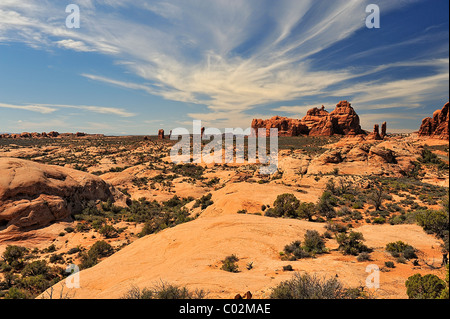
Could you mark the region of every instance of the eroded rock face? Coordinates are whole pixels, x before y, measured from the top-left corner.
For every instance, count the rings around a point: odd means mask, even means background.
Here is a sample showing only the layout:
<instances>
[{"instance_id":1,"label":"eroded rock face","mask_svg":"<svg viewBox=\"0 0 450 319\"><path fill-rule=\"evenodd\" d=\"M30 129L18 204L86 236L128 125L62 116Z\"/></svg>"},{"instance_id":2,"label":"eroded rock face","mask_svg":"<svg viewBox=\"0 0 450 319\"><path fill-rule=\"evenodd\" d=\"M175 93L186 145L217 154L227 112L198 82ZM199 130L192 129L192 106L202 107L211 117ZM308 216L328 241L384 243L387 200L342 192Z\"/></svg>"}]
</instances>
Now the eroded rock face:
<instances>
[{"instance_id":1,"label":"eroded rock face","mask_svg":"<svg viewBox=\"0 0 450 319\"><path fill-rule=\"evenodd\" d=\"M434 112L432 118L430 117L423 119L422 124L419 130L419 136L428 136L434 138L445 139L449 139L449 103L446 103L442 109Z\"/></svg>"},{"instance_id":2,"label":"eroded rock face","mask_svg":"<svg viewBox=\"0 0 450 319\"><path fill-rule=\"evenodd\" d=\"M353 108L352 108L350 103L346 101L341 101L336 105L336 109L329 114L333 117L337 119L336 134L349 135L355 135L364 134L364 131L361 129L359 117Z\"/></svg>"},{"instance_id":3,"label":"eroded rock face","mask_svg":"<svg viewBox=\"0 0 450 319\"><path fill-rule=\"evenodd\" d=\"M368 139L377 140L382 140L383 138L380 134L379 130L379 126L380 125L376 124L375 123L374 128L372 133L368 135Z\"/></svg>"},{"instance_id":4,"label":"eroded rock face","mask_svg":"<svg viewBox=\"0 0 450 319\"><path fill-rule=\"evenodd\" d=\"M160 139L164 139L165 137L165 133L163 129L160 129L158 132L158 138Z\"/></svg>"},{"instance_id":5,"label":"eroded rock face","mask_svg":"<svg viewBox=\"0 0 450 319\"><path fill-rule=\"evenodd\" d=\"M46 165L20 159L6 158L0 158L0 233L16 230L25 230L44 227L55 221L65 219L76 213L81 212L83 205L90 201L105 201L110 200L120 206L126 205L126 197L100 178L80 171L56 166Z\"/></svg>"},{"instance_id":6,"label":"eroded rock face","mask_svg":"<svg viewBox=\"0 0 450 319\"><path fill-rule=\"evenodd\" d=\"M336 134L345 135L355 135L366 134L361 128L359 117L351 106L350 102L344 101L340 101L336 106L335 110L330 113L326 111L324 106L317 108L310 109L302 120L276 116L268 120L254 119L252 122L252 128L256 130L259 128L264 128L267 130L271 128L278 128L279 132L279 136L297 136L301 135L320 136L331 136Z\"/></svg>"},{"instance_id":7,"label":"eroded rock face","mask_svg":"<svg viewBox=\"0 0 450 319\"><path fill-rule=\"evenodd\" d=\"M251 127L255 130L255 134L258 135L258 129L265 129L266 136L270 136L270 128L277 128L279 136L298 136L302 134L307 134L308 130L307 126L301 123L301 121L297 119L292 119L285 117L276 116L267 120L255 119L252 121L252 125Z\"/></svg>"}]
</instances>

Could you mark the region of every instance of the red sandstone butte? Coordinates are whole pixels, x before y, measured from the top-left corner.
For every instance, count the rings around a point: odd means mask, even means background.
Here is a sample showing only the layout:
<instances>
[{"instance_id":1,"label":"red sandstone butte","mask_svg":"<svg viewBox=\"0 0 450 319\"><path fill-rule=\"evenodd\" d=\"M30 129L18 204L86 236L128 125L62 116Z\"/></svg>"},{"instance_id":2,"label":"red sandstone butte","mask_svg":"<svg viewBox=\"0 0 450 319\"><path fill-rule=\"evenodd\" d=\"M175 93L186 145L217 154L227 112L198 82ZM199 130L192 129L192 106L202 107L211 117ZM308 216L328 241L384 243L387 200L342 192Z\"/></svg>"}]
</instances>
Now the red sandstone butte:
<instances>
[{"instance_id":1,"label":"red sandstone butte","mask_svg":"<svg viewBox=\"0 0 450 319\"><path fill-rule=\"evenodd\" d=\"M278 128L279 136L297 136L301 135L320 136L331 136L335 134L346 135L352 135L367 134L361 129L359 117L352 107L350 103L346 101L340 101L336 106L335 110L330 113L326 111L324 105L320 108L313 108L308 111L305 117L300 120L276 116L268 120L254 119L252 122L252 128L256 130L260 128L265 128L267 136L270 128Z\"/></svg>"},{"instance_id":2,"label":"red sandstone butte","mask_svg":"<svg viewBox=\"0 0 450 319\"><path fill-rule=\"evenodd\" d=\"M419 136L424 136L422 137L428 136L433 138L444 139L449 139L449 103L447 102L441 110L437 110L433 113L433 117L428 117L423 120L421 126L419 130Z\"/></svg>"}]
</instances>

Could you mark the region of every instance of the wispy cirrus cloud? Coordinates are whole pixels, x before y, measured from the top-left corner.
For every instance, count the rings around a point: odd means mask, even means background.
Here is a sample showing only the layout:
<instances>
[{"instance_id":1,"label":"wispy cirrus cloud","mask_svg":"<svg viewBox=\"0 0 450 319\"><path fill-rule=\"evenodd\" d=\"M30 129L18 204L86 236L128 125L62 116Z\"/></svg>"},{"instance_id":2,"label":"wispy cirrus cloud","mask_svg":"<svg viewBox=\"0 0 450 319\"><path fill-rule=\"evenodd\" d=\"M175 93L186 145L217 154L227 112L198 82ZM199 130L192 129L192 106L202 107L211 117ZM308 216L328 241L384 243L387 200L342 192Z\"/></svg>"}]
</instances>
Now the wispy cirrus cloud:
<instances>
[{"instance_id":1,"label":"wispy cirrus cloud","mask_svg":"<svg viewBox=\"0 0 450 319\"><path fill-rule=\"evenodd\" d=\"M183 1L109 0L105 1L89 0L78 1L82 14L81 29L66 29L64 6L53 1L33 1L5 0L0 3L0 38L2 42L21 41L33 47L51 50L59 48L81 52L95 52L111 57L126 71L136 76L135 81L125 80L119 75L106 75L93 71L80 73L84 78L128 89L143 91L166 99L206 106L209 112L188 112L187 116L222 125L246 121L257 113L260 106L311 98L348 97L362 109L384 108L418 107L431 96L448 91L448 59L439 59L423 56L406 61L398 61L360 68L349 64L353 60L369 58L395 48L407 48L427 38L428 34L418 37L346 54L347 63L325 70L315 66L316 55L350 37L364 27L365 7L371 1L351 0L323 1L302 0L258 1L251 0ZM403 79L380 76L373 79L368 76L401 68L434 67L433 72ZM418 1L385 1L378 1L385 14ZM91 107L84 106L84 110L99 113L108 112L125 117L134 115L124 109ZM307 104L293 107L277 106L272 110L291 114L306 112ZM63 106L41 105L34 109L50 112ZM142 19L134 19L122 12L139 12Z\"/></svg>"},{"instance_id":2,"label":"wispy cirrus cloud","mask_svg":"<svg viewBox=\"0 0 450 319\"><path fill-rule=\"evenodd\" d=\"M22 105L12 104L0 103L0 108L5 108L23 110L45 114L50 114L56 112L61 109L76 109L101 114L110 114L122 117L132 117L136 115L121 108L106 107L100 106L73 105L49 104L36 104Z\"/></svg>"}]
</instances>

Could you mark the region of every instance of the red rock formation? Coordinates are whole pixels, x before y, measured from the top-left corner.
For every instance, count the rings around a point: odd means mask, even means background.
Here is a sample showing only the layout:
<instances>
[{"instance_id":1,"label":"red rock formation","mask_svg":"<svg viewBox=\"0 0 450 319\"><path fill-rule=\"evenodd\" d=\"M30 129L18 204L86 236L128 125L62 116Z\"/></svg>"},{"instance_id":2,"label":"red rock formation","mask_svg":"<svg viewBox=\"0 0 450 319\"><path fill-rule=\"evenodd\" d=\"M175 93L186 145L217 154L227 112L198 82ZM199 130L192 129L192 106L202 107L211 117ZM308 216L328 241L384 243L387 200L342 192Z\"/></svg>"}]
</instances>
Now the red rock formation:
<instances>
[{"instance_id":1,"label":"red rock formation","mask_svg":"<svg viewBox=\"0 0 450 319\"><path fill-rule=\"evenodd\" d=\"M333 128L335 129L334 134L350 135L355 135L364 134L364 131L361 129L359 117L352 107L350 103L346 101L340 101L336 106L335 110L330 113L331 117L337 118L337 127Z\"/></svg>"},{"instance_id":2,"label":"red rock formation","mask_svg":"<svg viewBox=\"0 0 450 319\"><path fill-rule=\"evenodd\" d=\"M422 124L419 130L419 136L428 136L434 138L445 139L449 139L449 103L447 102L442 109L443 110L438 110L433 113L433 117L428 117L422 120Z\"/></svg>"},{"instance_id":3,"label":"red rock formation","mask_svg":"<svg viewBox=\"0 0 450 319\"><path fill-rule=\"evenodd\" d=\"M14 158L0 158L0 237L8 230L36 228L44 227L55 221L68 218L73 214L82 210L84 205L90 201L105 201L110 200L124 206L126 200L125 196L104 181L99 177L75 170L63 167L46 165Z\"/></svg>"},{"instance_id":4,"label":"red rock formation","mask_svg":"<svg viewBox=\"0 0 450 319\"><path fill-rule=\"evenodd\" d=\"M383 122L381 128L381 136L384 140L384 136L385 137L387 133L386 134L387 130L387 123L385 122Z\"/></svg>"},{"instance_id":5,"label":"red rock formation","mask_svg":"<svg viewBox=\"0 0 450 319\"><path fill-rule=\"evenodd\" d=\"M336 106L335 110L330 113L326 111L324 105L320 108L315 108L308 110L307 115L300 120L277 116L267 120L253 119L252 126L253 129L264 128L267 130L271 128L278 128L279 132L279 136L298 136L303 134L313 136L331 136L335 134L346 135L353 135L366 134L361 128L359 117L351 106L350 102L344 101L340 101ZM265 134L268 135L268 130Z\"/></svg>"},{"instance_id":6,"label":"red rock formation","mask_svg":"<svg viewBox=\"0 0 450 319\"><path fill-rule=\"evenodd\" d=\"M379 126L380 125L376 124L374 125L374 129L372 133L370 135L369 133L368 139L379 140L383 140L383 139L379 132Z\"/></svg>"},{"instance_id":7,"label":"red rock formation","mask_svg":"<svg viewBox=\"0 0 450 319\"><path fill-rule=\"evenodd\" d=\"M158 131L158 139L163 139L165 138L164 131L165 130L161 129Z\"/></svg>"},{"instance_id":8,"label":"red rock formation","mask_svg":"<svg viewBox=\"0 0 450 319\"><path fill-rule=\"evenodd\" d=\"M252 122L251 128L255 130L255 134L258 135L258 129L263 128L261 129L266 129L265 134L266 136L270 136L270 128L278 128L278 136L298 136L302 134L308 134L308 128L306 125L302 124L300 120L296 119L291 119L283 117L276 116L268 120L254 119Z\"/></svg>"}]
</instances>

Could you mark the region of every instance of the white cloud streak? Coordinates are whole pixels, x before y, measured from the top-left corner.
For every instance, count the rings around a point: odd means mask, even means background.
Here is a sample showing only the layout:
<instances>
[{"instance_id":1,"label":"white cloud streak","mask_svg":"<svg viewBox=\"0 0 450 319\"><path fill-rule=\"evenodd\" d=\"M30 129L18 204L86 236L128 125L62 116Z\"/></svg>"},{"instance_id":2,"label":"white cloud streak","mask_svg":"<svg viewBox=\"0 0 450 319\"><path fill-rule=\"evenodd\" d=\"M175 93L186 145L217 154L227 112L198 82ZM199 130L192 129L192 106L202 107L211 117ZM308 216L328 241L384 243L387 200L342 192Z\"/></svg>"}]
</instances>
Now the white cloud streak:
<instances>
[{"instance_id":1,"label":"white cloud streak","mask_svg":"<svg viewBox=\"0 0 450 319\"><path fill-rule=\"evenodd\" d=\"M445 65L433 75L404 80L392 80L382 83L366 80L343 88L330 90L334 86L342 86L349 80L386 69L401 66L391 64L364 70L346 68L339 70L317 71L312 67L311 56L350 36L356 31L364 27L365 7L370 1L353 0L319 1L306 0L302 1L292 0L269 1L257 0L221 0L213 1L191 0L152 1L136 0L78 1L81 8L82 28L75 30L64 28L65 8L50 1L36 1L2 0L0 6L0 41L21 41L37 48L52 49L56 47L82 52L96 52L114 57L126 70L140 77L142 81L130 82L90 73L81 73L86 78L129 89L139 90L171 100L206 105L209 110L209 114L189 113L194 118L201 117L213 123L234 123L248 117L245 113L263 105L315 96L356 97L351 101L359 107L369 109L375 105L386 107L417 106L429 96L444 91L443 86L448 84L448 59L440 61L412 61L410 66L414 63ZM122 8L142 10L152 16L157 23L136 21L119 13ZM378 1L385 14L415 1L390 1ZM96 112L111 112L121 116L133 116L124 110L85 107L85 110ZM291 113L306 110L301 107L279 107L274 110ZM116 8L116 12L101 10L104 6ZM57 107L42 105L41 112ZM371 52L361 52L359 56L371 54Z\"/></svg>"}]
</instances>

